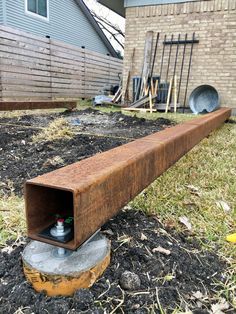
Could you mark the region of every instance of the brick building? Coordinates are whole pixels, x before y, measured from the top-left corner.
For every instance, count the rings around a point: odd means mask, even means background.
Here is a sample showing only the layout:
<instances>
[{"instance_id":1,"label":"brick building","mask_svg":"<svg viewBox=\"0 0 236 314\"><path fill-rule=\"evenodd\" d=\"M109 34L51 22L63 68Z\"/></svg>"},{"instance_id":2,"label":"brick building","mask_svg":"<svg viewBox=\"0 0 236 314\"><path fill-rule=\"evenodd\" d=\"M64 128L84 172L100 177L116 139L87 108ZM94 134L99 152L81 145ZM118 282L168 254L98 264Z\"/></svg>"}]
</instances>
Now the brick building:
<instances>
[{"instance_id":1,"label":"brick building","mask_svg":"<svg viewBox=\"0 0 236 314\"><path fill-rule=\"evenodd\" d=\"M154 70L154 74L158 75L160 71L160 64L164 35L167 35L167 39L170 39L173 33L175 40L180 33L182 40L186 33L191 37L194 31L200 43L194 45L191 71L188 92L188 96L195 87L204 84L212 85L219 93L222 105L234 108L236 111L236 0L145 0L135 0L117 1L100 0L100 2L109 7L118 13L126 16L126 36L124 66L124 81L126 81L127 75L130 68L130 62L133 48L135 48L134 64L131 76L139 76L142 68L144 50L145 36L147 31L154 31L154 39L157 32L161 33L158 49L157 61ZM187 74L187 67L185 67L183 78L183 86L185 86ZM188 63L188 59L190 52L190 44L186 49L186 63ZM170 66L173 68L175 55L174 49L173 51ZM177 77L180 72L180 60L177 66ZM179 46L179 57L182 53L183 45ZM164 63L164 71L168 61L166 56ZM180 96L180 102L183 102L183 90ZM132 84L130 84L130 92L132 89ZM116 7L111 3L116 2Z\"/></svg>"}]
</instances>

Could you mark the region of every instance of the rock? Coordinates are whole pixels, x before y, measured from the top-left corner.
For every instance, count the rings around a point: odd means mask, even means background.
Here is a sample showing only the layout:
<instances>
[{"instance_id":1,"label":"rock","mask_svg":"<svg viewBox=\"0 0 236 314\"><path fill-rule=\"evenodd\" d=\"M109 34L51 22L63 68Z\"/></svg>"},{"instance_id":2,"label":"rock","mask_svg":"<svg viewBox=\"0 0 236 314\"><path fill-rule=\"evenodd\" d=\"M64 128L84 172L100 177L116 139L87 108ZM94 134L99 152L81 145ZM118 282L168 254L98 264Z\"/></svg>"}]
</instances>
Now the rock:
<instances>
[{"instance_id":1,"label":"rock","mask_svg":"<svg viewBox=\"0 0 236 314\"><path fill-rule=\"evenodd\" d=\"M120 284L121 288L125 289L126 290L135 290L140 288L141 283L140 279L138 275L129 271L126 271L121 275L120 280Z\"/></svg>"}]
</instances>

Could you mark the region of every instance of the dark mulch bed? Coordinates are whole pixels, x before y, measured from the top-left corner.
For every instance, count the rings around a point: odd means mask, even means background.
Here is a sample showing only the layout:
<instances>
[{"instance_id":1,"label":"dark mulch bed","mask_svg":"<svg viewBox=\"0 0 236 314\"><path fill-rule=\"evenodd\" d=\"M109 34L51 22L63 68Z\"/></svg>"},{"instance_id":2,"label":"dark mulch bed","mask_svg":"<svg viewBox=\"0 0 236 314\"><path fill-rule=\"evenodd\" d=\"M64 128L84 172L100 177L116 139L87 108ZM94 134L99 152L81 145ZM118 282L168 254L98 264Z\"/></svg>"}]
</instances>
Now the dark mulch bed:
<instances>
[{"instance_id":1,"label":"dark mulch bed","mask_svg":"<svg viewBox=\"0 0 236 314\"><path fill-rule=\"evenodd\" d=\"M119 139L107 138L90 136L78 135L69 140L60 140L52 142L34 143L31 142L31 138L33 134L36 134L36 131L32 129L25 129L10 127L0 127L1 136L0 141L0 147L2 148L0 158L0 180L2 183L2 188L6 194L13 192L19 195L22 195L24 181L31 178L83 159L93 155L110 149L126 143L127 141ZM53 161L53 159L58 157L61 159L57 161Z\"/></svg>"},{"instance_id":2,"label":"dark mulch bed","mask_svg":"<svg viewBox=\"0 0 236 314\"><path fill-rule=\"evenodd\" d=\"M0 188L4 193L9 194L12 192L22 196L24 181L31 178L56 169L118 146L145 135L162 130L174 123L166 119L160 119L152 121L141 118L127 116L118 112L106 114L92 109L87 109L82 111L37 115L28 115L16 118L4 118L0 119ZM32 143L32 136L38 132L37 127L44 127L60 116L66 117L68 121L79 120L81 124L74 130L79 132L92 133L91 135L76 134L72 139L59 140L52 142L36 143ZM52 160L60 156L60 160ZM92 135L97 133L102 136Z\"/></svg>"},{"instance_id":3,"label":"dark mulch bed","mask_svg":"<svg viewBox=\"0 0 236 314\"><path fill-rule=\"evenodd\" d=\"M214 282L223 280L223 273L225 265L215 253L200 252L198 244L185 234L178 234L171 230L167 230L153 217L148 217L140 212L128 210L122 212L103 227L103 231L112 241L112 258L111 263L101 279L89 290L80 290L71 298L58 297L54 298L47 297L43 294L36 293L26 281L22 272L21 257L23 245L16 248L9 254L5 252L0 254L0 275L1 279L0 294L0 313L13 313L20 308L24 308L23 313L36 313L40 314L53 313L109 313L121 304L115 313L130 313L155 313L159 313L157 302L157 296L161 305L169 313L179 305L186 309L186 304L196 313L208 313L211 303L210 299L215 288ZM132 291L123 290L120 286L120 278L122 273L127 270L136 273L141 281L141 287ZM169 255L152 251L159 246L171 251ZM205 300L197 300L195 294L198 290L205 296Z\"/></svg>"}]
</instances>

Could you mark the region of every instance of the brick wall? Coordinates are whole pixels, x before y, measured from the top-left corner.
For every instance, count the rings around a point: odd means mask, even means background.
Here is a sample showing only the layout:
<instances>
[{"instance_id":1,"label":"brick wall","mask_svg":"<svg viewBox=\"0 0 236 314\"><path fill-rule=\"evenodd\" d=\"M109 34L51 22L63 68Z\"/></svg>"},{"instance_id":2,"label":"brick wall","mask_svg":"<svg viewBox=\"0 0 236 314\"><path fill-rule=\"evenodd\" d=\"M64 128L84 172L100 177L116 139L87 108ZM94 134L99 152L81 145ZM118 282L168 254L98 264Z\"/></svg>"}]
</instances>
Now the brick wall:
<instances>
[{"instance_id":1,"label":"brick wall","mask_svg":"<svg viewBox=\"0 0 236 314\"><path fill-rule=\"evenodd\" d=\"M180 32L183 40L186 32L191 36L193 32L196 32L196 39L199 39L199 43L194 46L191 72L189 84L188 95L196 87L202 84L209 84L213 86L218 90L221 100L221 104L229 107L236 108L236 0L205 0L175 4L128 8L126 10L126 39L124 69L124 83L126 80L128 71L130 68L130 62L133 48L135 48L134 64L131 75L136 76L140 75L142 66L145 37L146 32L151 30L154 31L154 40L158 31L162 34L159 42L157 60L153 74L159 74L160 68L161 53L163 45L164 34L168 35L169 40L173 33L176 39ZM179 76L183 46L181 44L179 52L179 60L177 68L177 76ZM191 45L188 44L186 54L186 64L188 63ZM174 47L171 62L171 67L173 68L176 47ZM185 85L187 74L187 67L185 67L183 79L183 86ZM167 53L164 62L164 72L163 79L165 75L167 60ZM183 103L183 90L179 101ZM132 84L130 84L130 95L132 90ZM165 47L167 52L169 47Z\"/></svg>"}]
</instances>

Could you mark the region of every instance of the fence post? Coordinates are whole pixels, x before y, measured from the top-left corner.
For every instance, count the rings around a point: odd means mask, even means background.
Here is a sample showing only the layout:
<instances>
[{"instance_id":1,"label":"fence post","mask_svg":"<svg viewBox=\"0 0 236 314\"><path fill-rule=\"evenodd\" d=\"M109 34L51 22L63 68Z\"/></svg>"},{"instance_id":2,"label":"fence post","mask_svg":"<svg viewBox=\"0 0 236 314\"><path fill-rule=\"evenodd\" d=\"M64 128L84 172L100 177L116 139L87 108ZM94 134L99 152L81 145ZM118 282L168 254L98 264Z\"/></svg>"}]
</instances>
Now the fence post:
<instances>
[{"instance_id":1,"label":"fence post","mask_svg":"<svg viewBox=\"0 0 236 314\"><path fill-rule=\"evenodd\" d=\"M83 71L84 69L83 74L84 72L83 78L83 82L82 84L83 88L82 92L83 94L83 98L86 98L86 51L85 47L83 48L84 54L84 67Z\"/></svg>"},{"instance_id":2,"label":"fence post","mask_svg":"<svg viewBox=\"0 0 236 314\"><path fill-rule=\"evenodd\" d=\"M47 39L48 37L49 53L50 60L49 69L49 79L50 95L50 99L53 100L53 94L52 79L53 79L52 76L52 59L51 44L51 38L50 36L46 36Z\"/></svg>"}]
</instances>

